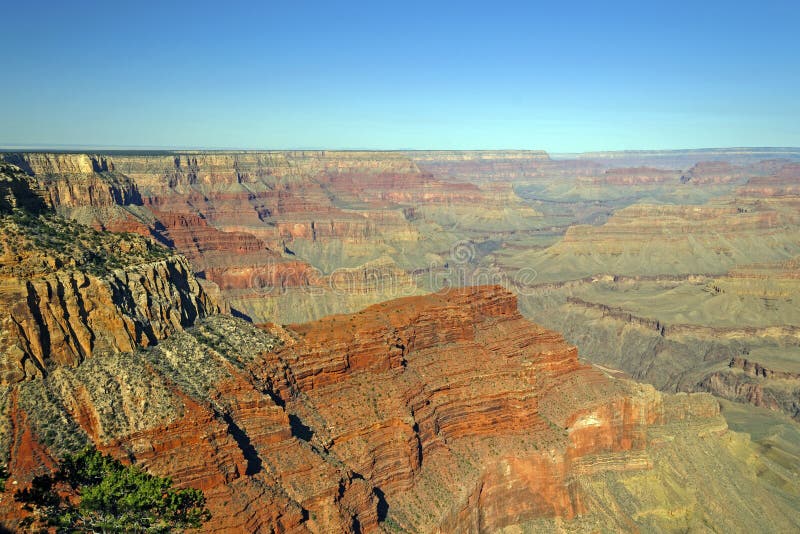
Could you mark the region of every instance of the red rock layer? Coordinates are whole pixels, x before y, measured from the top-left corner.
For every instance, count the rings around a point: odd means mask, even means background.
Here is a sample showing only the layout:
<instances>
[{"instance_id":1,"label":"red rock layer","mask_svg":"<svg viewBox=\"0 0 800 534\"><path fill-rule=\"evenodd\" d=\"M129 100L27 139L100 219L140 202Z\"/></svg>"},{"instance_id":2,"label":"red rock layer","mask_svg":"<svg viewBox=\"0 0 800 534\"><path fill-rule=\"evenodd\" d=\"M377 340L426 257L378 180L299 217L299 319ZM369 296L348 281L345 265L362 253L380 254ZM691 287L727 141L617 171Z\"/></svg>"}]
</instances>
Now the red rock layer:
<instances>
[{"instance_id":1,"label":"red rock layer","mask_svg":"<svg viewBox=\"0 0 800 534\"><path fill-rule=\"evenodd\" d=\"M697 185L715 185L741 182L747 178L749 169L744 167L735 166L727 162L717 161L710 162L701 162L692 167L686 174L682 175L682 181Z\"/></svg>"},{"instance_id":2,"label":"red rock layer","mask_svg":"<svg viewBox=\"0 0 800 534\"><path fill-rule=\"evenodd\" d=\"M432 175L419 173L371 175L367 181L363 175L344 173L324 177L320 180L343 197L351 196L366 202L377 204L394 203L404 204L413 203L442 203L446 204L479 202L485 197L485 193L475 185L466 183L445 182L435 179Z\"/></svg>"},{"instance_id":3,"label":"red rock layer","mask_svg":"<svg viewBox=\"0 0 800 534\"><path fill-rule=\"evenodd\" d=\"M740 208L732 204L723 207L701 206L633 205L617 211L606 224L598 227L574 226L569 228L564 237L564 243L572 243L587 240L599 241L613 249L628 244L656 239L675 240L685 239L685 235L702 236L715 232L735 235L752 233L758 231L770 232L794 224L798 221L797 214L775 209L771 206L756 205Z\"/></svg>"},{"instance_id":4,"label":"red rock layer","mask_svg":"<svg viewBox=\"0 0 800 534\"><path fill-rule=\"evenodd\" d=\"M644 450L644 427L665 420L660 398L652 389L644 396L633 396L621 385L578 363L576 350L566 345L560 336L531 325L517 313L515 297L506 291L469 288L442 294L402 299L374 306L354 316L334 316L312 323L290 327L300 338L276 356L290 368L292 379L276 389L291 411L314 414L306 419L314 432L314 442L382 490L391 508L416 492L418 480L453 469L451 453L462 446L485 454L478 463L486 468L479 478L482 524L488 531L512 523L521 516L532 517L539 515L572 517L584 509L573 485L575 472L603 471L605 463L595 467L582 461L588 456ZM538 436L542 443L555 444L558 452L545 454L524 452L508 445L502 452L486 450L485 438ZM611 463L613 469L647 469L647 461L622 457ZM461 531L461 518L444 516L439 524L444 531ZM411 530L427 530L435 524L404 524ZM476 510L467 500L463 505L468 515ZM711 402L708 415L716 413ZM566 441L561 429L569 429Z\"/></svg>"},{"instance_id":5,"label":"red rock layer","mask_svg":"<svg viewBox=\"0 0 800 534\"><path fill-rule=\"evenodd\" d=\"M270 298L284 289L321 285L313 265L326 271L334 270L338 258L352 249L366 262L375 259L379 253L394 254L421 239L419 224L406 218L403 208L432 207L434 212L418 211L419 218L431 217L434 226L441 209L458 208L460 213L490 209L503 215L510 206L523 207L509 183L471 183L449 175L443 180L419 169L411 156L402 153L314 152L187 153L167 155L9 154L3 159L12 160L36 178L60 213L102 230L133 232L152 237L187 256L195 272L220 286L225 296L258 321L282 319L274 315L285 307L274 298L268 305L249 305L250 300ZM547 161L546 155L538 152L502 153L468 153L469 160ZM313 308L315 316L331 310L355 309L358 296L353 294L346 304L336 302ZM537 216L530 208L522 216ZM360 286L347 281L346 286Z\"/></svg>"},{"instance_id":6,"label":"red rock layer","mask_svg":"<svg viewBox=\"0 0 800 534\"><path fill-rule=\"evenodd\" d=\"M660 184L667 183L678 183L680 176L678 172L671 170L667 170L645 167L635 167L633 168L617 168L606 171L603 176L593 179L593 184L618 185L624 185L628 186Z\"/></svg>"},{"instance_id":7,"label":"red rock layer","mask_svg":"<svg viewBox=\"0 0 800 534\"><path fill-rule=\"evenodd\" d=\"M6 156L38 179L59 211L99 228L151 235L188 256L198 272L207 271L211 280L225 268L254 269L262 281L273 275L262 275L281 256L293 240L378 244L389 240L410 242L420 238L415 228L402 216L402 206L451 205L504 208L517 200L509 185L484 188L458 180L441 180L419 170L411 158L401 153L332 153L328 152L192 153L159 156L60 154L13 154ZM535 160L547 160L542 153L520 153ZM479 157L502 157L486 153Z\"/></svg>"},{"instance_id":8,"label":"red rock layer","mask_svg":"<svg viewBox=\"0 0 800 534\"><path fill-rule=\"evenodd\" d=\"M208 531L256 531L376 532L388 509L407 510L436 483L447 500L431 501L428 519L400 519L405 529L457 531L477 523L487 529L499 528L523 517L552 516L571 517L585 509L573 476L611 469L644 469L648 463L634 453L644 449L643 429L668 418L683 417L667 411L653 388L637 390L578 362L576 350L555 333L537 327L520 316L514 295L498 287L482 287L387 302L348 316L337 316L279 331L286 344L276 352L221 356L219 352L182 356L167 344L162 358L192 358L176 370L187 378L175 381L167 377L168 396L179 401L165 423L122 434L104 442L97 423L105 417L83 394L63 399L68 414L103 450L140 463L157 474L172 476L178 485L203 488L213 515ZM25 482L36 469L27 458L36 449L49 456L30 423L31 414L14 405L12 415L11 475ZM203 329L230 337L246 324L220 317ZM8 522L22 512L7 501L0 506L0 515ZM215 375L202 397L186 385ZM164 372L148 363L153 382ZM463 488L479 488L464 495Z\"/></svg>"},{"instance_id":9,"label":"red rock layer","mask_svg":"<svg viewBox=\"0 0 800 534\"><path fill-rule=\"evenodd\" d=\"M800 164L786 164L775 172L767 176L755 177L750 179L747 184L739 188L739 194L752 197L795 197L800 196Z\"/></svg>"}]
</instances>

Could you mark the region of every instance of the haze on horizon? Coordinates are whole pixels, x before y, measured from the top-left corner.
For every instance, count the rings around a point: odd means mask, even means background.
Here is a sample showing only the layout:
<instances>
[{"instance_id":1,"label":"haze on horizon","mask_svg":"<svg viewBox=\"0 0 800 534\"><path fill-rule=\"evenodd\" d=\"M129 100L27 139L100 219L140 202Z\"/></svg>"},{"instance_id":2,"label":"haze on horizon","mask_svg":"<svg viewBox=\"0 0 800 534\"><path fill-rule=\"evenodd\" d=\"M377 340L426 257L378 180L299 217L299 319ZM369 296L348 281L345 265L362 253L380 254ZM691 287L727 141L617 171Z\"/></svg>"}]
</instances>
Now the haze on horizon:
<instances>
[{"instance_id":1,"label":"haze on horizon","mask_svg":"<svg viewBox=\"0 0 800 534\"><path fill-rule=\"evenodd\" d=\"M800 146L800 104L795 93L800 81L799 45L796 36L800 7L795 1L675 3L652 6L631 2L569 4L502 2L490 4L405 2L386 6L354 1L345 5L238 2L223 7L209 2L140 3L125 5L100 2L44 2L4 5L0 46L4 52L4 83L0 85L0 146L58 146L289 149L543 149L553 152L746 146Z\"/></svg>"}]
</instances>

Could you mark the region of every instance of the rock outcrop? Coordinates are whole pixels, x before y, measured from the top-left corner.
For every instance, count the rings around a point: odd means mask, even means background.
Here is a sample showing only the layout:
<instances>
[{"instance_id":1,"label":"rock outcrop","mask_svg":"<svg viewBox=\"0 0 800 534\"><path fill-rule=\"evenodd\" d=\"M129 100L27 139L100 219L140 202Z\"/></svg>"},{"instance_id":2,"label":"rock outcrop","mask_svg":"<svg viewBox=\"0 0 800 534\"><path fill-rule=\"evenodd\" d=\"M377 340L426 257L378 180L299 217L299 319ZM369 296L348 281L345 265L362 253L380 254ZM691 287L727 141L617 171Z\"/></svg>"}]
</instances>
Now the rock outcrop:
<instances>
[{"instance_id":1,"label":"rock outcrop","mask_svg":"<svg viewBox=\"0 0 800 534\"><path fill-rule=\"evenodd\" d=\"M563 333L591 361L624 372L638 380L647 381L666 391L708 391L720 397L782 412L796 420L800 403L800 364L800 314L796 297L800 289L797 258L776 262L741 265L720 276L703 275L651 276L596 276L567 282L535 284L521 288L526 294L522 305L529 317Z\"/></svg>"},{"instance_id":2,"label":"rock outcrop","mask_svg":"<svg viewBox=\"0 0 800 534\"><path fill-rule=\"evenodd\" d=\"M800 164L796 163L781 165L776 171L767 175L754 177L750 179L747 183L739 188L738 192L744 196L755 197L796 197L800 196L800 183L797 182L800 177Z\"/></svg>"},{"instance_id":3,"label":"rock outcrop","mask_svg":"<svg viewBox=\"0 0 800 534\"><path fill-rule=\"evenodd\" d=\"M27 153L3 155L33 177L57 212L97 229L147 235L187 256L196 274L222 286L224 296L241 305L256 299L276 299L271 303L238 310L258 321L289 321L295 317L273 315L286 307L281 296L287 288L313 286L312 272L326 275L338 268L370 270L372 263L390 258L405 273L435 262L444 263L452 242L458 239L446 230L451 229L459 235L472 231L512 230L537 225L541 215L521 201L509 184L472 182L448 176L443 179L419 168L411 155L398 152L230 152L104 155ZM361 305L392 297L386 294L366 302L361 294L335 298L335 291L326 290L316 298L327 302L303 308L317 318L317 311L353 312ZM469 153L468 160L547 161L542 153ZM262 291L274 280L276 291Z\"/></svg>"},{"instance_id":4,"label":"rock outcrop","mask_svg":"<svg viewBox=\"0 0 800 534\"><path fill-rule=\"evenodd\" d=\"M77 272L64 272L29 280L16 278L0 282L3 310L0 314L0 326L2 330L3 374L0 382L4 384L43 375L52 365L74 365L95 354L109 352L129 352L140 346L148 346L192 324L198 319L219 311L219 306L209 297L193 275L187 261L178 255L160 261L118 269L103 277Z\"/></svg>"},{"instance_id":5,"label":"rock outcrop","mask_svg":"<svg viewBox=\"0 0 800 534\"><path fill-rule=\"evenodd\" d=\"M756 163L747 151L710 153L711 160L731 155L730 162L704 162L699 152L553 160L538 152L308 152L192 152L149 154L3 154L26 174L4 165L0 185L3 232L0 274L2 381L0 388L0 461L11 473L0 503L0 521L12 530L26 513L7 495L88 442L116 457L205 492L213 516L208 531L310 532L659 531L704 529L793 531L798 529L797 459L778 446L729 431L715 398L696 389L797 415L794 358L799 327L791 322L799 253L796 167L784 161ZM511 279L517 270L534 274L518 284L526 313L580 345L582 353L610 368L590 367L561 335L522 318L515 295L495 285L420 295L425 276L447 278L446 287L493 272ZM625 372L665 390L691 390L674 396L621 378ZM256 325L222 313L220 291L237 316L250 318Z\"/></svg>"},{"instance_id":6,"label":"rock outcrop","mask_svg":"<svg viewBox=\"0 0 800 534\"><path fill-rule=\"evenodd\" d=\"M620 186L633 186L659 184L669 183L676 184L679 182L680 174L673 170L658 169L649 167L635 167L629 168L623 167L608 170L601 176L592 180L593 184L611 185Z\"/></svg>"},{"instance_id":7,"label":"rock outcrop","mask_svg":"<svg viewBox=\"0 0 800 534\"><path fill-rule=\"evenodd\" d=\"M602 225L575 225L568 228L562 240L544 250L527 250L501 260L501 266L510 270L523 266L535 269L538 274L537 282L563 281L594 275L654 276L663 275L722 274L734 267L755 262L773 262L789 259L800 253L800 219L794 201L786 198L766 203L756 198L729 198L700 206L637 204L618 210Z\"/></svg>"},{"instance_id":8,"label":"rock outcrop","mask_svg":"<svg viewBox=\"0 0 800 534\"><path fill-rule=\"evenodd\" d=\"M458 532L487 531L538 522L577 526L606 523L625 530L698 526L709 520L723 528L748 525L785 530L799 526L788 502L772 499L765 483L756 476L755 457L746 438L729 432L714 400L706 394L668 396L627 381L616 380L578 361L577 352L558 335L526 321L518 312L514 295L498 287L477 287L377 304L354 315L338 315L307 324L259 329L224 314L208 318L149 349L88 359L77 367L59 367L44 378L17 385L2 393L3 456L18 487L53 463L54 458L89 441L123 460L136 462L154 473L172 476L178 485L202 488L214 517L206 528L215 531L377 532L381 530ZM0 500L0 518L10 525L25 512L9 499ZM728 482L716 484L694 476L704 466L726 470ZM679 471L692 474L679 482L690 491L658 496L662 483L677 484ZM758 463L758 470L778 469L772 464Z\"/></svg>"},{"instance_id":9,"label":"rock outcrop","mask_svg":"<svg viewBox=\"0 0 800 534\"><path fill-rule=\"evenodd\" d=\"M0 175L0 196L3 200L0 222L3 231L0 240L0 379L0 385L42 376L54 366L75 365L92 355L111 352L130 352L138 347L151 345L206 316L220 311L220 305L213 296L214 288L208 285L211 296L195 278L186 259L138 235L102 233L56 216L23 175L13 168L5 168Z\"/></svg>"},{"instance_id":10,"label":"rock outcrop","mask_svg":"<svg viewBox=\"0 0 800 534\"><path fill-rule=\"evenodd\" d=\"M800 421L800 373L795 365L791 365L793 371L771 368L764 363L752 360L749 355L732 357L727 367L710 373L699 383L698 390L710 392L719 397L734 401L783 412L795 420ZM770 365L781 366L793 362L790 356L777 361Z\"/></svg>"}]
</instances>

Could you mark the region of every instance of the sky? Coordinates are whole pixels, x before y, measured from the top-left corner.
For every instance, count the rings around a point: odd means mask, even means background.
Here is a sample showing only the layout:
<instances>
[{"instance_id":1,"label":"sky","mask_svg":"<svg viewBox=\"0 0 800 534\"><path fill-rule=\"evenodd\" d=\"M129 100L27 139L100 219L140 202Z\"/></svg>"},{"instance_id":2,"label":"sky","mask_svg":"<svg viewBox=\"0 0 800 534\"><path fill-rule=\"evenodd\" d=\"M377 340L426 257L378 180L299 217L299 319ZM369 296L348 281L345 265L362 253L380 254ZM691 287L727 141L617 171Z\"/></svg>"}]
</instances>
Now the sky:
<instances>
[{"instance_id":1,"label":"sky","mask_svg":"<svg viewBox=\"0 0 800 534\"><path fill-rule=\"evenodd\" d=\"M757 146L800 146L800 1L725 2L641 1L458 2L374 1L342 2L266 1L194 2L29 1L5 1L0 10L0 146L54 146L281 149L543 149L552 152Z\"/></svg>"}]
</instances>

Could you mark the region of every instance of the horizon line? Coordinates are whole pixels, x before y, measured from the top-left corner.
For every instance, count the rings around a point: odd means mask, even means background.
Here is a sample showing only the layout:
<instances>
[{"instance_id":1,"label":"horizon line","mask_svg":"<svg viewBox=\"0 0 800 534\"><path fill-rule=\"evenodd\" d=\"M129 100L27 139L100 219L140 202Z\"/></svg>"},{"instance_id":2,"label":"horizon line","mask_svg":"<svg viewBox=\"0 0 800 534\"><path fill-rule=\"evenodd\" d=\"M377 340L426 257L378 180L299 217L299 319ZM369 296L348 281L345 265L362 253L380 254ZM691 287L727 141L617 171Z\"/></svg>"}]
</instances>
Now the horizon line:
<instances>
[{"instance_id":1,"label":"horizon line","mask_svg":"<svg viewBox=\"0 0 800 534\"><path fill-rule=\"evenodd\" d=\"M119 152L138 152L142 151L163 152L288 152L371 152L382 153L429 152L528 152L558 156L618 153L642 153L729 151L774 151L779 152L800 151L800 147L786 146L729 146L707 147L614 149L607 150L599 149L579 151L552 151L540 148L351 148L326 148L322 147L282 148L203 147L191 146L104 145L38 144L0 144L0 152L68 153L72 151L81 153L110 151Z\"/></svg>"}]
</instances>

